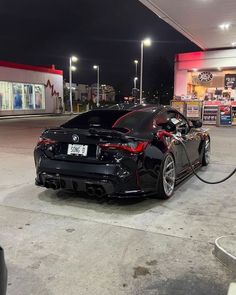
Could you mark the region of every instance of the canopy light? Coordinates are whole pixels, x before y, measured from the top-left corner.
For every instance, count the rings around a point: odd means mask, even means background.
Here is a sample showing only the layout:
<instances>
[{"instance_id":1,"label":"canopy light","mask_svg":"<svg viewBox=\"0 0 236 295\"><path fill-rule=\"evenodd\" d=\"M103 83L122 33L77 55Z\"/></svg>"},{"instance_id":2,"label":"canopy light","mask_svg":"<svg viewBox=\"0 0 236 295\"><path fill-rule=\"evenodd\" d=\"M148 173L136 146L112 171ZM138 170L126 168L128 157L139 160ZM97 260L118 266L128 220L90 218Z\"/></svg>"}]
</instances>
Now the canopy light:
<instances>
[{"instance_id":1,"label":"canopy light","mask_svg":"<svg viewBox=\"0 0 236 295\"><path fill-rule=\"evenodd\" d=\"M224 31L226 30L230 30L229 29L231 25L230 23L224 23L220 25L219 24L219 28Z\"/></svg>"}]
</instances>

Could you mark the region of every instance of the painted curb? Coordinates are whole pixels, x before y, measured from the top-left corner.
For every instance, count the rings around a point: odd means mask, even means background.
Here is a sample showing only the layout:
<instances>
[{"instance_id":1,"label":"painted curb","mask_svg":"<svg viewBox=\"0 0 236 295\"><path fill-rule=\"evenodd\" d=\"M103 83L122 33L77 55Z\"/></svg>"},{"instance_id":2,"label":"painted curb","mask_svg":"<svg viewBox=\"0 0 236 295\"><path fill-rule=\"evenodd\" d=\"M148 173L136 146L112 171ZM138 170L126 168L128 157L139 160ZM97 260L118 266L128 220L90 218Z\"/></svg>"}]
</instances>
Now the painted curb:
<instances>
[{"instance_id":1,"label":"painted curb","mask_svg":"<svg viewBox=\"0 0 236 295\"><path fill-rule=\"evenodd\" d=\"M229 239L227 238L234 237L235 239L235 236L231 235L233 236L223 236L216 239L215 243L215 247L213 253L219 260L219 261L231 270L231 271L236 272L236 257L229 252L220 245L220 240L225 239Z\"/></svg>"},{"instance_id":2,"label":"painted curb","mask_svg":"<svg viewBox=\"0 0 236 295\"><path fill-rule=\"evenodd\" d=\"M236 293L236 283L231 283L228 291L227 295L235 295Z\"/></svg>"}]
</instances>

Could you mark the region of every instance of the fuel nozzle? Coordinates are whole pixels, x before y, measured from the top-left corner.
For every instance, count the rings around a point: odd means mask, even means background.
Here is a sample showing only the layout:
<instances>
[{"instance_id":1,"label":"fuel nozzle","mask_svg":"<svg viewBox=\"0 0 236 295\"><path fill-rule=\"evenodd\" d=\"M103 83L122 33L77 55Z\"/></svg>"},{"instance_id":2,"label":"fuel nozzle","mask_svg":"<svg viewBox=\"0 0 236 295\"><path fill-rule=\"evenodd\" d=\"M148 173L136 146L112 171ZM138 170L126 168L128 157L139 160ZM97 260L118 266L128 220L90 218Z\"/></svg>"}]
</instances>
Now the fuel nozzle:
<instances>
[{"instance_id":1,"label":"fuel nozzle","mask_svg":"<svg viewBox=\"0 0 236 295\"><path fill-rule=\"evenodd\" d=\"M166 137L172 137L172 133L169 132L165 130L162 130L158 131L156 135L159 140L163 140L161 139L165 136Z\"/></svg>"}]
</instances>

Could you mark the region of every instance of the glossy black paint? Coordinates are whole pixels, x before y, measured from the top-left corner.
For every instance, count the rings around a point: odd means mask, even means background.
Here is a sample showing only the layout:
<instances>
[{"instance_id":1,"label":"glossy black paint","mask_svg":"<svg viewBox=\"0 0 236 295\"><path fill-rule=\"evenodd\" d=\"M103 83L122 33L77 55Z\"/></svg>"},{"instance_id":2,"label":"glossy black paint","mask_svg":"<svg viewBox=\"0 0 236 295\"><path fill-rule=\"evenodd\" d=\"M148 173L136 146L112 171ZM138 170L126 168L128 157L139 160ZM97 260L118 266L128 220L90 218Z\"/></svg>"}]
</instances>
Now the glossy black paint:
<instances>
[{"instance_id":1,"label":"glossy black paint","mask_svg":"<svg viewBox=\"0 0 236 295\"><path fill-rule=\"evenodd\" d=\"M156 127L148 125L161 116L168 114L168 116L173 115L179 116L187 121L183 116L171 107L145 107L140 109L127 111L111 110L114 112L120 112L120 117L113 127L108 130L98 127L79 129L81 128L68 128L69 124L54 129L45 130L42 135L43 138L55 141L55 143L47 145L38 145L35 149L34 153L36 170L37 175L36 180L36 185L42 186L55 189L70 189L76 191L84 191L91 195L101 196L106 195L120 197L132 197L156 194L162 161L167 153L171 153L175 159L176 169L176 183L180 182L192 172L188 165L186 156L181 145L176 139L166 137L158 138L158 130L163 129L159 125ZM204 142L210 135L205 131L201 129L197 129L188 123L176 130L182 138L192 159L192 164L200 167L202 159ZM133 153L122 150L104 150L98 147L102 144L109 143L116 144L130 142L145 142L145 149L138 153ZM79 135L79 144L85 144L89 146L88 157L72 156L67 155L67 148L68 144L72 143L72 136L75 134ZM139 112L142 111L142 122L140 119L136 122L127 123L127 127L122 125L124 121L128 119L132 116L136 116L135 112ZM102 116L109 115L110 110L100 110ZM145 129L146 124L151 128ZM130 129L129 127L134 125L135 127ZM116 120L119 115L116 113Z\"/></svg>"}]
</instances>

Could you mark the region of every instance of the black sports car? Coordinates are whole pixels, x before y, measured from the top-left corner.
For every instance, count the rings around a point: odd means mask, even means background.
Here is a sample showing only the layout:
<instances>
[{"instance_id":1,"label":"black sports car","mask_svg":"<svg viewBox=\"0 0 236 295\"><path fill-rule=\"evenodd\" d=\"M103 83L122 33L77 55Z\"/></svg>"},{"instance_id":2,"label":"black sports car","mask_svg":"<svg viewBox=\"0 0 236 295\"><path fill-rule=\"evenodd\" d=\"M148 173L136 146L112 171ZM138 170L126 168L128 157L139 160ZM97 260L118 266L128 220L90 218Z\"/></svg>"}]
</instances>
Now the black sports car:
<instances>
[{"instance_id":1,"label":"black sports car","mask_svg":"<svg viewBox=\"0 0 236 295\"><path fill-rule=\"evenodd\" d=\"M210 138L208 133L201 128L201 121L190 122L181 114L173 108L160 106L161 107L145 107L133 110L95 110L84 113L74 118L57 128L48 129L43 132L35 149L34 153L37 177L36 178L36 185L54 189L66 189L86 192L90 196L103 196L132 197L154 195L161 198L168 198L173 194L175 185L188 176L191 172L183 147L177 139L171 136L175 135L183 140L190 156L192 163L195 167L209 164Z\"/></svg>"}]
</instances>

